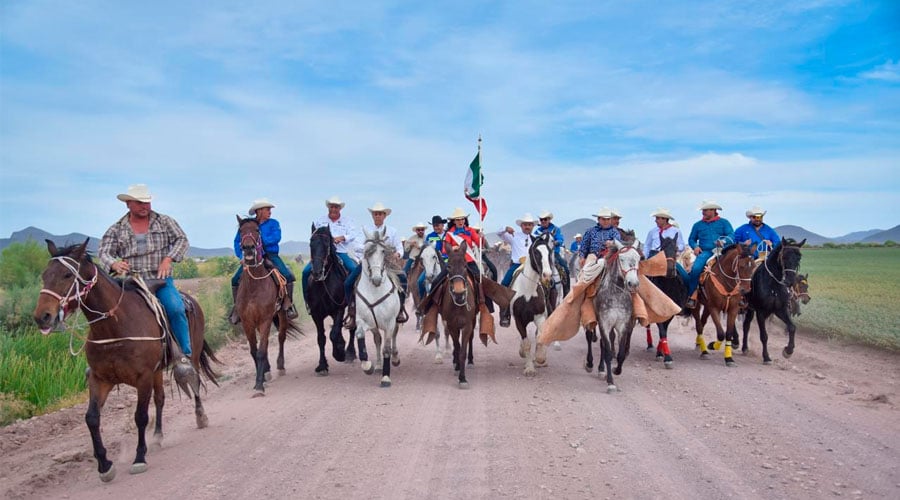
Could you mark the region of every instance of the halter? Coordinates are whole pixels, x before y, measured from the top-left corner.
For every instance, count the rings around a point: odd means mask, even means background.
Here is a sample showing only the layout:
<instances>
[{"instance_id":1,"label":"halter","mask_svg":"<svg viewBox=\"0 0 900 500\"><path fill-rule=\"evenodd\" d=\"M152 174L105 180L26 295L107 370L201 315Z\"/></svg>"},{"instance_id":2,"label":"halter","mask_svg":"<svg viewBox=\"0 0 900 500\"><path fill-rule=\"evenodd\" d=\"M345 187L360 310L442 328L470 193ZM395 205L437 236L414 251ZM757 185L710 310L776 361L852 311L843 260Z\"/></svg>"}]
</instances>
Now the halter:
<instances>
[{"instance_id":1,"label":"halter","mask_svg":"<svg viewBox=\"0 0 900 500\"><path fill-rule=\"evenodd\" d=\"M255 264L247 264L245 255L241 260L244 271L254 280L260 280L268 278L274 274L275 268L271 269L266 273L261 276L253 276L252 269L264 266L263 255L263 247L262 240L257 231L256 234L249 232L241 235L240 243L241 249L246 248L255 247Z\"/></svg>"},{"instance_id":2,"label":"halter","mask_svg":"<svg viewBox=\"0 0 900 500\"><path fill-rule=\"evenodd\" d=\"M622 247L614 254L610 257L610 260L615 260L619 271L624 278L628 273L638 270L638 266L633 266L623 270L619 260L620 255L627 252L631 251L638 252L636 248L632 245Z\"/></svg>"},{"instance_id":3,"label":"halter","mask_svg":"<svg viewBox=\"0 0 900 500\"><path fill-rule=\"evenodd\" d=\"M99 271L95 265L93 277L89 280L82 278L80 274L80 263L71 257L65 256L52 257L50 260L58 262L72 272L74 276L73 281L64 296L46 288L41 289L40 294L44 294L49 295L54 298L59 302L59 308L58 317L59 321L64 321L73 309L68 306L73 302L77 302L77 306L98 315L98 317L88 322L90 324L106 319L113 316L120 303L124 294L124 287L117 303L111 310L104 313L94 310L85 305L84 299L98 281Z\"/></svg>"},{"instance_id":4,"label":"halter","mask_svg":"<svg viewBox=\"0 0 900 500\"><path fill-rule=\"evenodd\" d=\"M465 306L467 311L472 310L468 302L468 297L470 286L470 281L467 275L463 274L458 274L449 277L447 284L450 289L451 300L455 306L460 307ZM458 279L462 280L465 284L465 292L461 295L462 299L462 302L457 302L457 294L452 291L452 282Z\"/></svg>"}]
</instances>

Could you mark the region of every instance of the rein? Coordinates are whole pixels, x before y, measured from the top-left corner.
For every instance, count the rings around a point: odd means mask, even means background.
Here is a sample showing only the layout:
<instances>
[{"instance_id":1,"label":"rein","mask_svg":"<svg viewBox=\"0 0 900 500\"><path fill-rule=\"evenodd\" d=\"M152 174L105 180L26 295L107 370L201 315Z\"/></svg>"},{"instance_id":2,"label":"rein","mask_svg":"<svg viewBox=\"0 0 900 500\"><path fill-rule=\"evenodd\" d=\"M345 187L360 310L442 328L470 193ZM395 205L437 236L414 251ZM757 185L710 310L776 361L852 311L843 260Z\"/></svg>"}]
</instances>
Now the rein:
<instances>
[{"instance_id":1,"label":"rein","mask_svg":"<svg viewBox=\"0 0 900 500\"><path fill-rule=\"evenodd\" d=\"M447 286L450 290L451 299L454 305L458 307L466 306L466 311L471 311L471 307L468 301L468 297L470 289L473 286L470 279L464 274L458 274L449 277L447 281ZM465 293L462 294L462 303L457 302L457 294L452 291L452 282L457 279L464 280L466 284L465 289Z\"/></svg>"},{"instance_id":2,"label":"rein","mask_svg":"<svg viewBox=\"0 0 900 500\"><path fill-rule=\"evenodd\" d=\"M794 269L788 269L784 267L783 260L783 248L778 250L778 264L780 265L781 269L782 278L780 279L773 274L768 265L768 257L764 261L764 267L771 278L781 285L790 288L785 281L787 272L798 273L798 270Z\"/></svg>"},{"instance_id":3,"label":"rein","mask_svg":"<svg viewBox=\"0 0 900 500\"><path fill-rule=\"evenodd\" d=\"M329 234L317 233L313 233L310 239L310 244L314 238L324 239L327 241L325 254L322 258L323 274L327 279L335 264L336 255L333 240ZM342 291L340 294L340 300L336 300L331 294L327 286L323 286L325 294L332 303L342 307L346 305ZM310 255L310 267L317 260L314 255Z\"/></svg>"}]
</instances>

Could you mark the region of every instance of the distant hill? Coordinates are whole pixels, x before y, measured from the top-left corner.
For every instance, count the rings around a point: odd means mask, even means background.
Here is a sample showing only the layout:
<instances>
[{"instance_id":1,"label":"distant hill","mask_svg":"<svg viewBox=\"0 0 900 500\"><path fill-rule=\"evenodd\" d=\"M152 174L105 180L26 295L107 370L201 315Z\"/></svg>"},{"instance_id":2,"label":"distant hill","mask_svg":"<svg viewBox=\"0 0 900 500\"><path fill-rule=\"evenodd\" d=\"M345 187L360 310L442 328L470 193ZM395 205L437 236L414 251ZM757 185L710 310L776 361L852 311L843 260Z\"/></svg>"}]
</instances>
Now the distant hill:
<instances>
[{"instance_id":1,"label":"distant hill","mask_svg":"<svg viewBox=\"0 0 900 500\"><path fill-rule=\"evenodd\" d=\"M575 234L581 233L582 235L590 228L597 224L596 219L580 218L559 226L566 240L566 247L568 247L574 239Z\"/></svg>"},{"instance_id":2,"label":"distant hill","mask_svg":"<svg viewBox=\"0 0 900 500\"><path fill-rule=\"evenodd\" d=\"M850 244L862 241L866 238L882 232L882 229L869 229L871 230L853 232L834 238L830 238L833 243Z\"/></svg>"},{"instance_id":3,"label":"distant hill","mask_svg":"<svg viewBox=\"0 0 900 500\"><path fill-rule=\"evenodd\" d=\"M791 238L799 241L806 239L806 244L812 246L819 246L833 241L832 239L825 237L807 230L801 227L792 225L784 225L774 228L777 233L783 238Z\"/></svg>"},{"instance_id":4,"label":"distant hill","mask_svg":"<svg viewBox=\"0 0 900 500\"><path fill-rule=\"evenodd\" d=\"M873 234L861 240L864 243L883 243L889 240L895 242L900 242L900 224L890 229Z\"/></svg>"}]
</instances>

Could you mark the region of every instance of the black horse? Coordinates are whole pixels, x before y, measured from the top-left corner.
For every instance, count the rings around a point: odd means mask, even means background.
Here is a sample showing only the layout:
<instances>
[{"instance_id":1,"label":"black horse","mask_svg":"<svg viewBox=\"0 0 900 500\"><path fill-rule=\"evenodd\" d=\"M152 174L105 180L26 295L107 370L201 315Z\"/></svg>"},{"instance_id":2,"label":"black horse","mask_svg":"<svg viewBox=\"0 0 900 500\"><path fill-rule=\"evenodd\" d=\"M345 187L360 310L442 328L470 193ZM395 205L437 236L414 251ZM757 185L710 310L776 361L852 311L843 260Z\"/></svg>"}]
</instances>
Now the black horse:
<instances>
[{"instance_id":1,"label":"black horse","mask_svg":"<svg viewBox=\"0 0 900 500\"><path fill-rule=\"evenodd\" d=\"M783 351L783 357L788 358L793 354L796 328L791 318L791 289L799 276L798 272L801 258L800 248L806 242L806 238L797 244L794 240L786 239L773 249L767 256L762 265L759 265L752 275L751 290L747 295L748 308L745 313L743 324L743 342L742 351L745 355L748 350L748 334L751 322L755 313L763 350L763 363L768 365L772 362L767 349L768 335L766 329L766 319L773 314L786 324L789 337L788 344Z\"/></svg>"},{"instance_id":2,"label":"black horse","mask_svg":"<svg viewBox=\"0 0 900 500\"><path fill-rule=\"evenodd\" d=\"M666 276L655 276L648 278L674 302L679 306L683 308L688 298L687 285L676 270L677 242L675 238L662 237L661 242L661 251L666 256L667 266ZM667 339L667 329L673 318L669 318L665 321L657 324L659 335L659 341L657 345L656 356L658 360L662 359L666 368L672 368L674 363ZM650 340L648 327L648 346L652 347Z\"/></svg>"},{"instance_id":3,"label":"black horse","mask_svg":"<svg viewBox=\"0 0 900 500\"><path fill-rule=\"evenodd\" d=\"M314 371L320 375L328 375L328 365L325 355L326 340L324 323L325 317L330 317L332 321L329 337L332 343L332 357L339 362L343 362L351 356L350 361L356 357L352 342L347 347L341 331L345 310L347 305L344 292L344 281L348 274L337 252L329 226L323 226L317 229L313 224L310 242L310 262L311 270L307 287L307 306L317 330L317 341L319 349L319 362ZM365 345L361 342L360 347L361 358L365 352Z\"/></svg>"}]
</instances>

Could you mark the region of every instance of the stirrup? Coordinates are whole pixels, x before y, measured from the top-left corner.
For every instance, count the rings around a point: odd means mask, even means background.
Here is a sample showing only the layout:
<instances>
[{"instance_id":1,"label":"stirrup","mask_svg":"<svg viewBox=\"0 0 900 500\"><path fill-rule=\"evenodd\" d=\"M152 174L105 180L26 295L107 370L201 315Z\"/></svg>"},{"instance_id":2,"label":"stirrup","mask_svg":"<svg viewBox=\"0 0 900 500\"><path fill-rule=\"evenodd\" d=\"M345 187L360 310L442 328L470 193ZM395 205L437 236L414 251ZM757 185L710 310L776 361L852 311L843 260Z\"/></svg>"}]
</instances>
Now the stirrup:
<instances>
[{"instance_id":1,"label":"stirrup","mask_svg":"<svg viewBox=\"0 0 900 500\"><path fill-rule=\"evenodd\" d=\"M298 318L299 314L296 308L292 303L291 306L285 310L287 318L292 320Z\"/></svg>"},{"instance_id":2,"label":"stirrup","mask_svg":"<svg viewBox=\"0 0 900 500\"><path fill-rule=\"evenodd\" d=\"M407 322L409 318L405 310L405 307L401 306L401 308L397 315L396 322L401 324Z\"/></svg>"},{"instance_id":3,"label":"stirrup","mask_svg":"<svg viewBox=\"0 0 900 500\"><path fill-rule=\"evenodd\" d=\"M693 309L696 307L697 303L696 299L692 298L689 298L685 304L685 308L689 309Z\"/></svg>"}]
</instances>

